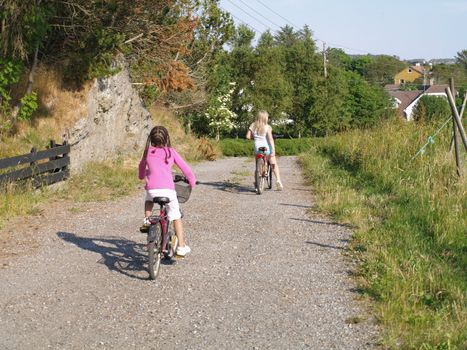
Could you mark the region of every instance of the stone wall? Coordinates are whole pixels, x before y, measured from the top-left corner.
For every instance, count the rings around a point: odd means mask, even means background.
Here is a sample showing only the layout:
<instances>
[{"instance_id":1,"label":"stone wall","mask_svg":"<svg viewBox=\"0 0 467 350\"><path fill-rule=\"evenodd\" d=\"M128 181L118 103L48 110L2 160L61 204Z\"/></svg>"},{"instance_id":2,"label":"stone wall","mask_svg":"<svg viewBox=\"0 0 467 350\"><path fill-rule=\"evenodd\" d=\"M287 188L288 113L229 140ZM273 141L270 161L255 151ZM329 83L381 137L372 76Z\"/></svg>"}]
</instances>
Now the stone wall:
<instances>
[{"instance_id":1,"label":"stone wall","mask_svg":"<svg viewBox=\"0 0 467 350\"><path fill-rule=\"evenodd\" d=\"M138 94L132 87L128 71L125 67L116 75L106 78L96 79L88 94L86 101L87 105L87 115L78 120L74 125L66 131L64 138L71 146L71 173L76 173L88 162L115 158L119 155L133 153L142 149L152 124L151 116L144 106Z\"/></svg>"}]
</instances>

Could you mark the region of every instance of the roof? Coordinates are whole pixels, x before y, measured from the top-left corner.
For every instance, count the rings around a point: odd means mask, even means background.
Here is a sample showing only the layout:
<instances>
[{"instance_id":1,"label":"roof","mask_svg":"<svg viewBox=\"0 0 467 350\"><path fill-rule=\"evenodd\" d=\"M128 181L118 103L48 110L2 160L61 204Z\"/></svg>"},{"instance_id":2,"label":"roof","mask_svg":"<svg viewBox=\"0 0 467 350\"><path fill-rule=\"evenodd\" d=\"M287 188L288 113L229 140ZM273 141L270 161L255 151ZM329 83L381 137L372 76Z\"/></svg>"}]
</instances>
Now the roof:
<instances>
[{"instance_id":1,"label":"roof","mask_svg":"<svg viewBox=\"0 0 467 350\"><path fill-rule=\"evenodd\" d=\"M400 111L404 111L412 102L422 94L423 94L423 91L419 90L407 91L403 91L389 90L388 93L395 98L396 98L401 102L398 108Z\"/></svg>"},{"instance_id":2,"label":"roof","mask_svg":"<svg viewBox=\"0 0 467 350\"><path fill-rule=\"evenodd\" d=\"M411 69L418 72L418 73L423 74L424 74L425 70L425 67L423 66L415 66L413 65L409 67Z\"/></svg>"},{"instance_id":3,"label":"roof","mask_svg":"<svg viewBox=\"0 0 467 350\"><path fill-rule=\"evenodd\" d=\"M400 86L400 84L388 84L384 86L384 89L387 91L395 91L399 90Z\"/></svg>"},{"instance_id":4,"label":"roof","mask_svg":"<svg viewBox=\"0 0 467 350\"><path fill-rule=\"evenodd\" d=\"M446 84L442 84L438 85L432 85L428 87L429 88L425 90L425 93L429 94L440 93L445 93L445 89L449 86ZM454 92L454 96L456 94L455 90Z\"/></svg>"}]
</instances>

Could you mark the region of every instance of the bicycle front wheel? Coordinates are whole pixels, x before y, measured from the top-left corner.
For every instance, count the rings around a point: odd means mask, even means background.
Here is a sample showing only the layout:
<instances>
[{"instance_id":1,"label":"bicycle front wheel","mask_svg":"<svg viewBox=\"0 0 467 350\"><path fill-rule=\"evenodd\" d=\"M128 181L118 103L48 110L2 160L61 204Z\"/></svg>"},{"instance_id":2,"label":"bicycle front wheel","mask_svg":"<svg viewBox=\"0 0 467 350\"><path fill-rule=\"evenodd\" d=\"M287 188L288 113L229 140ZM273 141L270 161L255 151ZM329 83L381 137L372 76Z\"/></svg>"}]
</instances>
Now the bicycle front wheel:
<instances>
[{"instance_id":1,"label":"bicycle front wheel","mask_svg":"<svg viewBox=\"0 0 467 350\"><path fill-rule=\"evenodd\" d=\"M149 227L148 237L152 237L148 243L148 270L150 277L150 279L155 280L157 277L159 272L161 259L161 254L162 232L162 228L160 222Z\"/></svg>"}]
</instances>

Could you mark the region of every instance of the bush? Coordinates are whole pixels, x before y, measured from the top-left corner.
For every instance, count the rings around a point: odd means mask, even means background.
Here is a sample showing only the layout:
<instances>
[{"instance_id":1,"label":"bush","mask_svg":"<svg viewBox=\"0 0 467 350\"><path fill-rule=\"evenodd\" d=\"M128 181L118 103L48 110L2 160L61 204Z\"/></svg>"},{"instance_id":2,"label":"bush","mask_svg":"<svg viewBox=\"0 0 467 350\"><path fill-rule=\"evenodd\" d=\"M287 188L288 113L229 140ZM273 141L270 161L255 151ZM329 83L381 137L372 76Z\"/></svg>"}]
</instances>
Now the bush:
<instances>
[{"instance_id":1,"label":"bush","mask_svg":"<svg viewBox=\"0 0 467 350\"><path fill-rule=\"evenodd\" d=\"M308 151L312 144L312 138L301 138L299 139L275 139L276 154L279 156L287 156L296 155ZM232 156L236 157L243 156L251 156L254 151L253 141L244 139L222 139L219 143L223 156Z\"/></svg>"}]
</instances>

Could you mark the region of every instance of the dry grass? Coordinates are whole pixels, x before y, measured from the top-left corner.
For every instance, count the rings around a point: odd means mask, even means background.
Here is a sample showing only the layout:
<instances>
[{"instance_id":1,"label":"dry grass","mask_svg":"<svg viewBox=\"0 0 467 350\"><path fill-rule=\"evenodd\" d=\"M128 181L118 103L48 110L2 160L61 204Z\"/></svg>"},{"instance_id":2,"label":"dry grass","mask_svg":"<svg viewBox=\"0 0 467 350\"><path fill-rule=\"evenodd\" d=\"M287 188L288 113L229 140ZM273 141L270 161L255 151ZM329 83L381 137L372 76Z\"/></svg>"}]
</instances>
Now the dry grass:
<instances>
[{"instance_id":1,"label":"dry grass","mask_svg":"<svg viewBox=\"0 0 467 350\"><path fill-rule=\"evenodd\" d=\"M162 109L159 107L154 107L149 109L153 118L155 125L162 125L166 127L169 132L172 146L187 160L191 161L206 160L216 160L221 154L220 148L207 139L198 139L193 135L186 133L182 125L175 115L169 111Z\"/></svg>"},{"instance_id":2,"label":"dry grass","mask_svg":"<svg viewBox=\"0 0 467 350\"><path fill-rule=\"evenodd\" d=\"M60 72L52 68L42 66L38 68L33 87L33 91L37 92L39 108L34 114L31 121L20 122L16 125L12 135L4 136L0 145L0 157L7 157L29 152L32 147L43 148L52 138L57 142L61 142L65 130L80 118L86 115L86 108L85 97L89 90L89 85L85 86L81 91L73 91L65 89L62 85L62 81ZM24 82L18 85L17 89L24 91Z\"/></svg>"}]
</instances>

